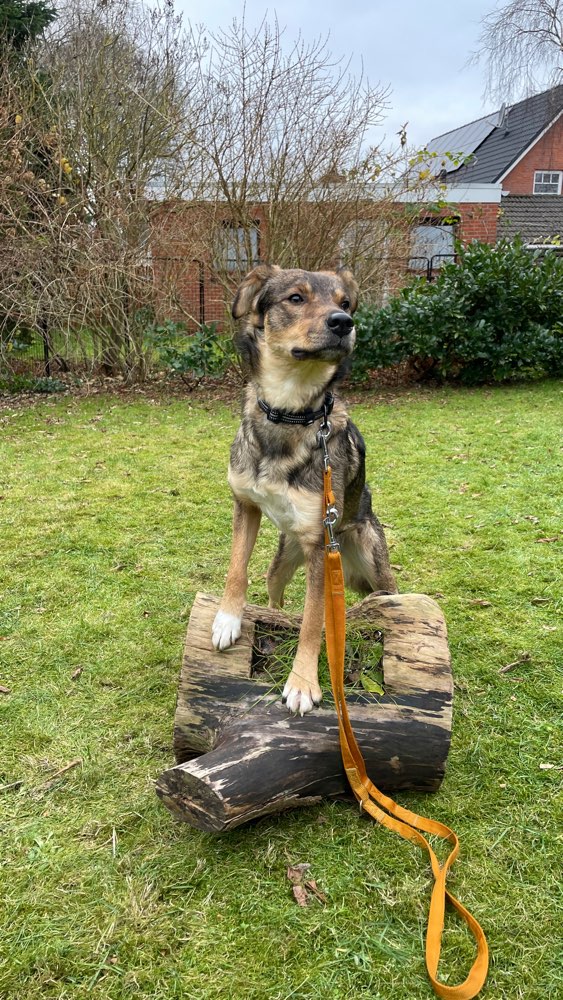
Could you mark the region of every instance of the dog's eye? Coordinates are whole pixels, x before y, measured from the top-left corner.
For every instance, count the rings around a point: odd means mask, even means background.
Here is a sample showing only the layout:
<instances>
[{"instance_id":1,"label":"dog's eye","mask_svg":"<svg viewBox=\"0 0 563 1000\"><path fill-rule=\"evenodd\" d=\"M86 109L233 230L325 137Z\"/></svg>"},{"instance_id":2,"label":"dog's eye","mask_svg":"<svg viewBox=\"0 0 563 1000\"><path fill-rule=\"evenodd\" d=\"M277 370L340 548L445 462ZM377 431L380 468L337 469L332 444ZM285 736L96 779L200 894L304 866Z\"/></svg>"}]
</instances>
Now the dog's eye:
<instances>
[{"instance_id":1,"label":"dog's eye","mask_svg":"<svg viewBox=\"0 0 563 1000\"><path fill-rule=\"evenodd\" d=\"M298 293L293 293L288 297L288 301L289 301L294 304L298 304L303 302L304 301L303 296Z\"/></svg>"},{"instance_id":2,"label":"dog's eye","mask_svg":"<svg viewBox=\"0 0 563 1000\"><path fill-rule=\"evenodd\" d=\"M348 310L350 307L350 302L348 299L344 299L341 304L341 308L344 310Z\"/></svg>"}]
</instances>

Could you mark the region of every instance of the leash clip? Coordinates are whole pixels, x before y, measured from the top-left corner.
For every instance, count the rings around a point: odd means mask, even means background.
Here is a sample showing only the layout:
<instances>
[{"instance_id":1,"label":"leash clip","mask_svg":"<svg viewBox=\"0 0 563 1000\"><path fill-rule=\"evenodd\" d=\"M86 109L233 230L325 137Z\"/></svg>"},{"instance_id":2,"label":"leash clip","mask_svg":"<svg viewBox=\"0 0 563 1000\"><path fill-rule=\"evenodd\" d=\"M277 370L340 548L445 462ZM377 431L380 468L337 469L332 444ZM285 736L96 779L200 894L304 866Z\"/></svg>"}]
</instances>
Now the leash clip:
<instances>
[{"instance_id":1,"label":"leash clip","mask_svg":"<svg viewBox=\"0 0 563 1000\"><path fill-rule=\"evenodd\" d=\"M329 466L329 455L327 446L327 442L330 436L332 428L330 422L327 418L320 427L317 433L317 439L323 451L323 461L325 474L328 470Z\"/></svg>"},{"instance_id":2,"label":"leash clip","mask_svg":"<svg viewBox=\"0 0 563 1000\"><path fill-rule=\"evenodd\" d=\"M329 505L326 510L326 514L323 520L323 524L327 533L328 541L326 544L327 551L332 552L336 552L340 551L340 545L336 540L334 534L334 526L338 518L338 509L333 505Z\"/></svg>"}]
</instances>

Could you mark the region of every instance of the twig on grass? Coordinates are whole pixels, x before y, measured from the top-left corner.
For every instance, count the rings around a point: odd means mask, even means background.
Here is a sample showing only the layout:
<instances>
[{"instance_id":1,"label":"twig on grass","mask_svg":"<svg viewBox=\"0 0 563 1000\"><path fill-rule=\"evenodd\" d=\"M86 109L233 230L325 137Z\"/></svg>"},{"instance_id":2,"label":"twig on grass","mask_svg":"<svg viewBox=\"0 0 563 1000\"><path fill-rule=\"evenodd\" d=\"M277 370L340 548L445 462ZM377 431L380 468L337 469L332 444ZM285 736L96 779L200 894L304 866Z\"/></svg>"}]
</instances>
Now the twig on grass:
<instances>
[{"instance_id":1,"label":"twig on grass","mask_svg":"<svg viewBox=\"0 0 563 1000\"><path fill-rule=\"evenodd\" d=\"M82 758L77 758L64 766L44 782L37 786L33 790L34 794L35 794L50 790L52 786L56 783L56 780L71 769L82 764Z\"/></svg>"}]
</instances>

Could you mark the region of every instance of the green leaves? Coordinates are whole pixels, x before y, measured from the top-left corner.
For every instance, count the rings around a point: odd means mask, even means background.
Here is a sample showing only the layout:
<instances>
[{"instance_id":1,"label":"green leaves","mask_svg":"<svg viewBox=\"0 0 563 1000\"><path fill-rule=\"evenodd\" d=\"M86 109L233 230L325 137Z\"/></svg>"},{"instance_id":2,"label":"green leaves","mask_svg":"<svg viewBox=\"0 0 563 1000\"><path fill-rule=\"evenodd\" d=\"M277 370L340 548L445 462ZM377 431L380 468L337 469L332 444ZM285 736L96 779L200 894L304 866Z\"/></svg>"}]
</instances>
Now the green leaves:
<instances>
[{"instance_id":1,"label":"green leaves","mask_svg":"<svg viewBox=\"0 0 563 1000\"><path fill-rule=\"evenodd\" d=\"M231 364L232 356L225 339L220 337L215 323L199 325L194 333L189 334L182 324L166 321L161 324L149 326L145 333L145 342L155 349L160 360L171 373L194 378L199 380L206 376L214 376L223 374Z\"/></svg>"},{"instance_id":2,"label":"green leaves","mask_svg":"<svg viewBox=\"0 0 563 1000\"><path fill-rule=\"evenodd\" d=\"M362 672L360 675L360 683L364 690L383 696L385 692L380 684L366 673Z\"/></svg>"},{"instance_id":3,"label":"green leaves","mask_svg":"<svg viewBox=\"0 0 563 1000\"><path fill-rule=\"evenodd\" d=\"M421 279L403 289L383 310L365 306L358 311L356 322L357 337L356 368L362 370L385 367L407 359L422 363L425 373L458 380L467 384L560 373L563 369L563 258L554 253L538 254L526 249L521 242L505 240L494 246L477 242L459 250L460 264L445 264L433 284Z\"/></svg>"}]
</instances>

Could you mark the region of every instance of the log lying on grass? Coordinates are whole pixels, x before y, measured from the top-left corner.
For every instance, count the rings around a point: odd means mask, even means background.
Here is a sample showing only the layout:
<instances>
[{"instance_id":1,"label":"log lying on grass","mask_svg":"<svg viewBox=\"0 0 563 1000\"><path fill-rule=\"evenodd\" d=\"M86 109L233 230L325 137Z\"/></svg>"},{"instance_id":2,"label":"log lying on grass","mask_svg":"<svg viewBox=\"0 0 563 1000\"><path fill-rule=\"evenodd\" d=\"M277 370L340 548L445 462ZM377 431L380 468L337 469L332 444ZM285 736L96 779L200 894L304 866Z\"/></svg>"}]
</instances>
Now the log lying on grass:
<instances>
[{"instance_id":1,"label":"log lying on grass","mask_svg":"<svg viewBox=\"0 0 563 1000\"><path fill-rule=\"evenodd\" d=\"M211 626L220 602L213 596L198 593L191 612L180 679L175 721L174 742L177 765L162 773L155 790L166 806L179 818L204 831L228 830L256 817L348 794L347 780L341 762L336 717L328 691L322 706L302 718L290 716L268 678L256 674L258 634L298 632L300 621L281 612L252 605L246 607L241 638L228 651L216 652L211 645ZM438 604L423 594L371 595L347 611L348 622L360 626L364 637L383 635L383 697L361 690L347 695L350 717L372 781L384 790L414 789L433 792L441 784L450 742L453 687L445 621Z\"/></svg>"}]
</instances>

